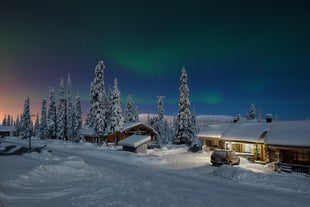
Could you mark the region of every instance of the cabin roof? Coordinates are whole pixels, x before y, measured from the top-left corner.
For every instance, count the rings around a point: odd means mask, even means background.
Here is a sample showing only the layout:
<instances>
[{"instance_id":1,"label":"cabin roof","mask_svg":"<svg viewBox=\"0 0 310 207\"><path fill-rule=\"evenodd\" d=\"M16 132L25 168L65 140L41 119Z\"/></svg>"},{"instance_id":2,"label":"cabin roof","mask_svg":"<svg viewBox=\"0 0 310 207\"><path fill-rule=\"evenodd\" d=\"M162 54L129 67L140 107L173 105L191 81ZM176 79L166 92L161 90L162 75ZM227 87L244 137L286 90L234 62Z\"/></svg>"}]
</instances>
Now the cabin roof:
<instances>
[{"instance_id":1,"label":"cabin roof","mask_svg":"<svg viewBox=\"0 0 310 207\"><path fill-rule=\"evenodd\" d=\"M122 129L121 132L125 131L137 126L142 125L147 128L149 129L156 134L157 132L150 126L146 124L139 122L125 122L124 125L123 131ZM85 128L80 130L81 135L91 136L95 136L96 134L95 129L92 127L88 127L90 128Z\"/></svg>"},{"instance_id":2,"label":"cabin roof","mask_svg":"<svg viewBox=\"0 0 310 207\"><path fill-rule=\"evenodd\" d=\"M221 138L227 140L243 141L252 142L256 142L263 143L265 137L270 129L271 125L271 123L263 122L245 122L243 123L232 123L228 129L222 134Z\"/></svg>"},{"instance_id":3,"label":"cabin roof","mask_svg":"<svg viewBox=\"0 0 310 207\"><path fill-rule=\"evenodd\" d=\"M124 129L121 131L125 131L129 129L137 126L142 125L149 129L155 133L156 133L155 129L148 125L144 123L140 122L125 122L124 125Z\"/></svg>"},{"instance_id":4,"label":"cabin roof","mask_svg":"<svg viewBox=\"0 0 310 207\"><path fill-rule=\"evenodd\" d=\"M118 144L122 146L135 147L135 148L140 146L150 141L151 141L151 136L145 135L132 135L118 142Z\"/></svg>"},{"instance_id":5,"label":"cabin roof","mask_svg":"<svg viewBox=\"0 0 310 207\"><path fill-rule=\"evenodd\" d=\"M274 145L295 146L299 146L310 147L310 122L309 120L305 120L303 121L279 121L273 122L270 132L266 138L265 143L269 145Z\"/></svg>"},{"instance_id":6,"label":"cabin roof","mask_svg":"<svg viewBox=\"0 0 310 207\"><path fill-rule=\"evenodd\" d=\"M271 123L263 122L259 122L255 121L255 122L250 121L246 122L242 121L242 122L223 124L209 125L207 126L199 132L197 136L201 138L220 138L225 140L253 142L263 143L264 142L264 138L269 131L271 126Z\"/></svg>"},{"instance_id":7,"label":"cabin roof","mask_svg":"<svg viewBox=\"0 0 310 207\"><path fill-rule=\"evenodd\" d=\"M222 134L232 125L230 124L216 124L212 125L208 125L201 130L197 135L197 136L201 138L205 137L214 138L221 138Z\"/></svg>"}]
</instances>

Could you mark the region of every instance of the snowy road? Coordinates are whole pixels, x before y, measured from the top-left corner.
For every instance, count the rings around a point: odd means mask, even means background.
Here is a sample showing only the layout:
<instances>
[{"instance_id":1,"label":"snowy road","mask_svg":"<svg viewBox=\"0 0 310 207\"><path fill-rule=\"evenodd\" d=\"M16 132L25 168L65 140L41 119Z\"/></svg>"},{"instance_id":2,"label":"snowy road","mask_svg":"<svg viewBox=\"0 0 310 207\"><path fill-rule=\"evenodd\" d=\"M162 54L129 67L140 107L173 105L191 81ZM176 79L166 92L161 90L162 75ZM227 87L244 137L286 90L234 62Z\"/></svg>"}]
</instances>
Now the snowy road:
<instances>
[{"instance_id":1,"label":"snowy road","mask_svg":"<svg viewBox=\"0 0 310 207\"><path fill-rule=\"evenodd\" d=\"M295 189L282 190L281 188L273 187L272 183L277 184L277 179L280 175L261 175L265 177L271 176L270 185L258 185L239 182L235 178L239 176L253 174L239 170L239 167L231 167L227 166L216 168L200 162L188 163L187 157L195 158L195 154L179 150L169 154L171 150L155 152L144 156L130 153L106 149L105 150L92 146L81 146L81 144L68 144L62 145L58 142L52 142L47 144L52 153L46 152L39 154L34 153L29 156L0 156L1 169L0 180L0 195L2 206L43 206L47 207L52 206L253 206L309 206L310 202L309 191L301 192ZM298 176L291 179L285 177L285 182L299 181L309 187L310 177ZM224 176L229 171L230 175L239 174L231 177ZM41 145L40 140L36 144Z\"/></svg>"}]
</instances>

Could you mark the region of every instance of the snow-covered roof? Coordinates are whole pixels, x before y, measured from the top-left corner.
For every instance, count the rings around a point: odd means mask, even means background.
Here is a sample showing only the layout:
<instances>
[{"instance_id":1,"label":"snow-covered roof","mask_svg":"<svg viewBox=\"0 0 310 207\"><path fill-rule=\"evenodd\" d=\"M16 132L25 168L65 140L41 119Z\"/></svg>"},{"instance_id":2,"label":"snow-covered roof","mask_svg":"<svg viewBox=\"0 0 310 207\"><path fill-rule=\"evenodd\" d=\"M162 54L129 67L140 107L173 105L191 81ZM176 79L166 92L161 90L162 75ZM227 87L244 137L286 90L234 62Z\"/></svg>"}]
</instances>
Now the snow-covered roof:
<instances>
[{"instance_id":1,"label":"snow-covered roof","mask_svg":"<svg viewBox=\"0 0 310 207\"><path fill-rule=\"evenodd\" d=\"M258 142L263 143L264 141L264 136L268 133L269 129L270 131L271 123L263 122L257 122L242 121L235 123L223 124L209 125L202 129L197 135L198 137L203 138L220 138L226 140L244 141L249 142Z\"/></svg>"},{"instance_id":2,"label":"snow-covered roof","mask_svg":"<svg viewBox=\"0 0 310 207\"><path fill-rule=\"evenodd\" d=\"M230 124L217 124L213 125L208 125L201 130L197 135L197 137L204 138L202 137L217 138L221 138L222 134L232 125Z\"/></svg>"},{"instance_id":3,"label":"snow-covered roof","mask_svg":"<svg viewBox=\"0 0 310 207\"><path fill-rule=\"evenodd\" d=\"M138 122L126 122L124 123L124 127L123 131L125 131L136 126L143 125L147 128L155 132L156 133L155 129L154 129L150 126L144 123Z\"/></svg>"},{"instance_id":4,"label":"snow-covered roof","mask_svg":"<svg viewBox=\"0 0 310 207\"><path fill-rule=\"evenodd\" d=\"M310 123L309 119L304 121L279 121L273 122L270 132L266 138L265 143L271 145L297 146L299 146L310 147Z\"/></svg>"},{"instance_id":5,"label":"snow-covered roof","mask_svg":"<svg viewBox=\"0 0 310 207\"><path fill-rule=\"evenodd\" d=\"M122 146L135 147L135 148L144 144L150 141L151 141L151 136L145 135L132 135L118 142L118 144Z\"/></svg>"},{"instance_id":6,"label":"snow-covered roof","mask_svg":"<svg viewBox=\"0 0 310 207\"><path fill-rule=\"evenodd\" d=\"M16 128L13 126L6 126L0 125L0 131L3 132L9 132L16 131Z\"/></svg>"},{"instance_id":7,"label":"snow-covered roof","mask_svg":"<svg viewBox=\"0 0 310 207\"><path fill-rule=\"evenodd\" d=\"M232 123L230 127L222 134L221 138L227 140L243 141L252 142L258 142L263 143L266 135L269 131L271 126L271 123L263 122L246 122L240 123L236 122L238 123Z\"/></svg>"}]
</instances>

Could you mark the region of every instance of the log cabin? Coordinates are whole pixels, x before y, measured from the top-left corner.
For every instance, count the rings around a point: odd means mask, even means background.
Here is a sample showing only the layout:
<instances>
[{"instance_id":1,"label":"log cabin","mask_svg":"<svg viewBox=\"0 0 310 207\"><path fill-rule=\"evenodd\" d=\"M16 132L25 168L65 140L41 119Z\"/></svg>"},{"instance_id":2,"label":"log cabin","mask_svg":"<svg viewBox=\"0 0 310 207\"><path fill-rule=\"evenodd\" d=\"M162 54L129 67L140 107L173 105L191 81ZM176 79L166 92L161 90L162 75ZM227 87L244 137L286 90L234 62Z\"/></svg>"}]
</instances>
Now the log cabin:
<instances>
[{"instance_id":1,"label":"log cabin","mask_svg":"<svg viewBox=\"0 0 310 207\"><path fill-rule=\"evenodd\" d=\"M92 128L86 129L82 129L81 131L81 135L83 139L88 142L97 143L104 143L102 142L109 143L113 143L118 146L118 142L132 135L147 135L151 137L151 141L155 141L155 137L157 133L152 127L146 124L139 122L126 122L128 123L124 123L124 127L123 130L110 133L100 137L96 134L94 129Z\"/></svg>"},{"instance_id":2,"label":"log cabin","mask_svg":"<svg viewBox=\"0 0 310 207\"><path fill-rule=\"evenodd\" d=\"M6 126L0 125L0 137L12 136L16 136L16 128L13 126Z\"/></svg>"}]
</instances>

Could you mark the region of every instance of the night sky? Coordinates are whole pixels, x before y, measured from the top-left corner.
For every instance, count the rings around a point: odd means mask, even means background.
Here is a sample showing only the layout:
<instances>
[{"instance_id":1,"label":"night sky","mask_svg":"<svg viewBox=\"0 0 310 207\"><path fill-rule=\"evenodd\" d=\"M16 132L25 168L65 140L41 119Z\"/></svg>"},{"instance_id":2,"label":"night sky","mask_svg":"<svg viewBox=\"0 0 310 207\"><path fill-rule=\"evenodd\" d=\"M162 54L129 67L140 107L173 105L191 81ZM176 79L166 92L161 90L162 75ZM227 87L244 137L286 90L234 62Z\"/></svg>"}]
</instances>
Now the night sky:
<instances>
[{"instance_id":1,"label":"night sky","mask_svg":"<svg viewBox=\"0 0 310 207\"><path fill-rule=\"evenodd\" d=\"M48 97L49 85L57 89L62 76L66 81L67 73L71 74L74 94L79 92L82 98L84 115L88 106L89 86L94 77L94 69L99 60L103 60L106 66L105 73L105 89L117 77L124 104L128 94L132 95L133 101L139 108L140 113L157 113L157 95L165 96L164 107L166 116L177 114L181 67L185 67L188 74L191 107L196 109L196 114L245 115L252 103L261 108L262 114L270 113L282 120L297 120L310 118L310 20L310 1L285 1L281 0L237 1L204 0L176 1L126 1L84 1L14 1L0 2L0 122L5 114L17 115L22 112L25 99L28 93L32 102L31 109L33 114L40 112L42 97Z\"/></svg>"}]
</instances>

